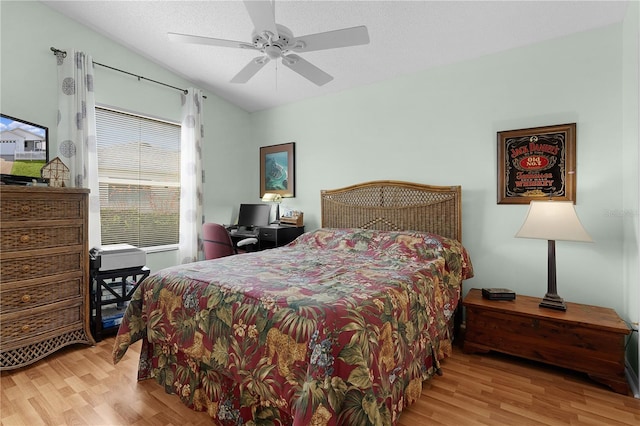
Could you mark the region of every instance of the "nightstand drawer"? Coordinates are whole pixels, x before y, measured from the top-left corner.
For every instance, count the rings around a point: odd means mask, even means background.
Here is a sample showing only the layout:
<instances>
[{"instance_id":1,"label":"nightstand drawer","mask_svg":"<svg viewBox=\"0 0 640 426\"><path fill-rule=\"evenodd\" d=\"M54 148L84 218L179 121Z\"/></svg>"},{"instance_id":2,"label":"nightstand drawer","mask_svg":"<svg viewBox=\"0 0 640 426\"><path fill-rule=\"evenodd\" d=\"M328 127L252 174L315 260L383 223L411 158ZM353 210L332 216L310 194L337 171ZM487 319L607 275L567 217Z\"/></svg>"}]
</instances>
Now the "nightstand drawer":
<instances>
[{"instance_id":1,"label":"nightstand drawer","mask_svg":"<svg viewBox=\"0 0 640 426\"><path fill-rule=\"evenodd\" d=\"M535 318L508 313L477 309L470 306L467 310L468 325L467 330L469 343L475 342L490 347L494 350L577 370L604 373L615 371L619 373L624 371L623 335L584 327L580 324L559 320Z\"/></svg>"}]
</instances>

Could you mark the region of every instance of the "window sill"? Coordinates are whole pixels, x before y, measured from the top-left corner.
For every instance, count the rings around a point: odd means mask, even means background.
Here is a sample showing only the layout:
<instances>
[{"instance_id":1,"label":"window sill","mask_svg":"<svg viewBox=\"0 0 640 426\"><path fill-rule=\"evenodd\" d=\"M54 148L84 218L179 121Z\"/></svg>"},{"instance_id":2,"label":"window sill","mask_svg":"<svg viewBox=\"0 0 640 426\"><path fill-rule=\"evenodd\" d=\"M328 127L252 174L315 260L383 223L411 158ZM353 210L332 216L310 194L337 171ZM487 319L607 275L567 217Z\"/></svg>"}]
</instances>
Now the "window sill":
<instances>
[{"instance_id":1,"label":"window sill","mask_svg":"<svg viewBox=\"0 0 640 426\"><path fill-rule=\"evenodd\" d=\"M152 247L140 248L147 253L155 253L172 251L176 251L180 248L178 244L173 244L169 245L157 246Z\"/></svg>"}]
</instances>

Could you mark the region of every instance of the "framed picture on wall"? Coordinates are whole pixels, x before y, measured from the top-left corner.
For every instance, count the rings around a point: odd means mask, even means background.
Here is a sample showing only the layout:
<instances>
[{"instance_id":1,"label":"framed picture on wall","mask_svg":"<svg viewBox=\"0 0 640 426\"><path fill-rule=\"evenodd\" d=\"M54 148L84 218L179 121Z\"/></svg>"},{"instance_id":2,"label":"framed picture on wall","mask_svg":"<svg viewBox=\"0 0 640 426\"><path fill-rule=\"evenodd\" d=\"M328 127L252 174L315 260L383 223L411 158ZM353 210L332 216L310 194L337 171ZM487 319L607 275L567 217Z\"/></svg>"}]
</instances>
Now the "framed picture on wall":
<instances>
[{"instance_id":1,"label":"framed picture on wall","mask_svg":"<svg viewBox=\"0 0 640 426\"><path fill-rule=\"evenodd\" d=\"M265 193L275 193L279 194L284 198L291 197L295 197L295 142L282 144L260 147L260 197L262 198Z\"/></svg>"},{"instance_id":2,"label":"framed picture on wall","mask_svg":"<svg viewBox=\"0 0 640 426\"><path fill-rule=\"evenodd\" d=\"M498 153L498 191L497 204L527 204L532 200L547 198L560 201L576 201L576 123L516 130L502 131L497 133Z\"/></svg>"}]
</instances>

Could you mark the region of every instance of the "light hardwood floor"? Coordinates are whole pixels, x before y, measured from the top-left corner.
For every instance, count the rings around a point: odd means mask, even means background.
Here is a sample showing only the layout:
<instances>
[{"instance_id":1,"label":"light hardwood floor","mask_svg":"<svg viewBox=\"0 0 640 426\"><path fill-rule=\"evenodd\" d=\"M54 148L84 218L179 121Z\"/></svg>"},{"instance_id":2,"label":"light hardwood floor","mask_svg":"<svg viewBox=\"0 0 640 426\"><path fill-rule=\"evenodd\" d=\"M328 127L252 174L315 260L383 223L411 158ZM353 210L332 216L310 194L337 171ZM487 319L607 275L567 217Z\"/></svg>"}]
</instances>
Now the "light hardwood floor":
<instances>
[{"instance_id":1,"label":"light hardwood floor","mask_svg":"<svg viewBox=\"0 0 640 426\"><path fill-rule=\"evenodd\" d=\"M398 426L437 425L640 425L640 399L617 394L577 373L496 354L468 355L455 346L453 356L443 362L443 375L434 378L425 385L420 400L403 412ZM116 367L111 363L111 350L114 338L106 338L94 347L76 346L65 349L31 366L19 370L2 372L0 383L1 402L0 411L2 425L208 425L214 424L207 414L193 411L185 407L176 395L168 395L154 380L136 381L138 352L130 350ZM132 349L140 350L139 341Z\"/></svg>"}]
</instances>

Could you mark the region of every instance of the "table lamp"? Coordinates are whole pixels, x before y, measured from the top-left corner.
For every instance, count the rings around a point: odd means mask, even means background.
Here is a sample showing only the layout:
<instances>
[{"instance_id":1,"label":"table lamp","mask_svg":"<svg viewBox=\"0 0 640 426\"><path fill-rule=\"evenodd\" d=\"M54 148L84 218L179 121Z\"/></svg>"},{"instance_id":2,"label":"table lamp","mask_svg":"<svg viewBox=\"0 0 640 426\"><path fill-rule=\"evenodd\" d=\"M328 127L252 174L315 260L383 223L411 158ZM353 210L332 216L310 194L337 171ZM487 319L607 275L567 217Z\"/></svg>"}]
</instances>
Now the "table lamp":
<instances>
[{"instance_id":1,"label":"table lamp","mask_svg":"<svg viewBox=\"0 0 640 426\"><path fill-rule=\"evenodd\" d=\"M265 193L262 198L263 203L264 202L270 202L276 204L276 214L274 223L279 223L280 218L279 213L279 205L282 201L282 197L280 194L274 193Z\"/></svg>"},{"instance_id":2,"label":"table lamp","mask_svg":"<svg viewBox=\"0 0 640 426\"><path fill-rule=\"evenodd\" d=\"M521 238L548 239L548 287L547 292L539 306L542 307L566 311L566 306L563 299L557 294L556 275L555 240L592 242L591 238L582 225L576 213L573 202L569 201L550 201L531 201L527 215L522 226L515 236Z\"/></svg>"}]
</instances>

